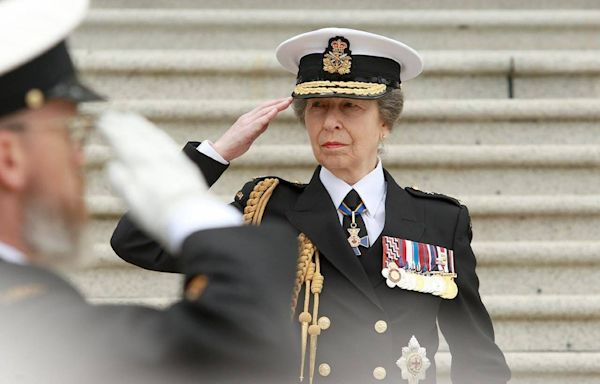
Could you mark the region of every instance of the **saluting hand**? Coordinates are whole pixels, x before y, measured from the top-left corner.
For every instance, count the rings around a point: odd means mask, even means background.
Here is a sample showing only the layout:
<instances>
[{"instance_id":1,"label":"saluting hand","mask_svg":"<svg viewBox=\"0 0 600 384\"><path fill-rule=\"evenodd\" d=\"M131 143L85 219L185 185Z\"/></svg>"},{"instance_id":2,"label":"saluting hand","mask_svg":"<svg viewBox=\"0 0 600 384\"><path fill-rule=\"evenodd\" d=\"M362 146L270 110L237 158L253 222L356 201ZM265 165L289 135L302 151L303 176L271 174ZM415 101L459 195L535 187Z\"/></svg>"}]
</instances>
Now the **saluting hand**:
<instances>
[{"instance_id":1,"label":"saluting hand","mask_svg":"<svg viewBox=\"0 0 600 384\"><path fill-rule=\"evenodd\" d=\"M139 114L110 111L103 114L96 125L112 150L112 157L108 167L109 179L116 193L122 197L127 204L131 218L136 222L138 226L155 239L173 255L177 254L187 236L197 230L237 225L242 223L241 214L232 207L224 204L209 192L205 181L198 168L186 157L169 135Z\"/></svg>"},{"instance_id":2,"label":"saluting hand","mask_svg":"<svg viewBox=\"0 0 600 384\"><path fill-rule=\"evenodd\" d=\"M226 161L231 161L239 157L248 151L253 142L266 130L270 122L282 111L288 108L292 101L292 97L286 97L265 102L249 112L241 116L214 144L214 148Z\"/></svg>"}]
</instances>

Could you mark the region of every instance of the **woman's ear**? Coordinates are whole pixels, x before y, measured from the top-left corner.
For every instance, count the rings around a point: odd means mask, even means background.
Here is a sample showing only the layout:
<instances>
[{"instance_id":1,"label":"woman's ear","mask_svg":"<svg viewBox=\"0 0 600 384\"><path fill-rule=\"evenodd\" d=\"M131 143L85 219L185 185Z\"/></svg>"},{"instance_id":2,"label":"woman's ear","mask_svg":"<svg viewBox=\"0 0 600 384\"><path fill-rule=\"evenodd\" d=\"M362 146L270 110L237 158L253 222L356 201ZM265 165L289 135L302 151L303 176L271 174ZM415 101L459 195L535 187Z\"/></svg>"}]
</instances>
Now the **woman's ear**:
<instances>
[{"instance_id":1,"label":"woman's ear","mask_svg":"<svg viewBox=\"0 0 600 384\"><path fill-rule=\"evenodd\" d=\"M382 123L380 131L380 141L382 141L389 135L390 131L390 130L387 124L385 122L383 123Z\"/></svg>"},{"instance_id":2,"label":"woman's ear","mask_svg":"<svg viewBox=\"0 0 600 384\"><path fill-rule=\"evenodd\" d=\"M0 130L0 188L10 191L20 191L24 189L26 182L26 165L24 149L21 144L17 133L6 130Z\"/></svg>"}]
</instances>

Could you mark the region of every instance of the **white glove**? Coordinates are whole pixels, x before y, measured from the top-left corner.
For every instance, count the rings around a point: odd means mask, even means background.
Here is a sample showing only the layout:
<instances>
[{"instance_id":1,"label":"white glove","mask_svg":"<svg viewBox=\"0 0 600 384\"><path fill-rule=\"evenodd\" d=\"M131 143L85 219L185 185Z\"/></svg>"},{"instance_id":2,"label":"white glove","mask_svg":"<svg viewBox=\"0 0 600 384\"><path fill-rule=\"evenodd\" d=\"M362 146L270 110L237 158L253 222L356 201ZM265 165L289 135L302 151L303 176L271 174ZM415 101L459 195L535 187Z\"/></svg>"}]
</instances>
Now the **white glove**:
<instances>
[{"instance_id":1,"label":"white glove","mask_svg":"<svg viewBox=\"0 0 600 384\"><path fill-rule=\"evenodd\" d=\"M199 170L180 150L174 141L165 133L141 116L131 113L108 112L102 115L98 122L99 130L113 150L113 157L108 166L109 178L114 189L125 201L129 207L131 217L138 226L164 246L170 253L176 254L187 236L198 230L229 226L240 225L242 221L241 214L233 208L215 199L208 191L205 180Z\"/></svg>"}]
</instances>

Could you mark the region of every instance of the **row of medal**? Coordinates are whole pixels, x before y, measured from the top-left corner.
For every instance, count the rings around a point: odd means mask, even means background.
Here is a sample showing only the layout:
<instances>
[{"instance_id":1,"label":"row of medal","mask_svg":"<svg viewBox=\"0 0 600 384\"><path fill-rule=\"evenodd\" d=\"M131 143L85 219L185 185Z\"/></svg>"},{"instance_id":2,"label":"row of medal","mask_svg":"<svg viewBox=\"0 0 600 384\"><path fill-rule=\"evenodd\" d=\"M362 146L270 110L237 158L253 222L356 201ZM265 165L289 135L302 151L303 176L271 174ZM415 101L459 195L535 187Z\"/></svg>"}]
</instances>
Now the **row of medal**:
<instances>
[{"instance_id":1,"label":"row of medal","mask_svg":"<svg viewBox=\"0 0 600 384\"><path fill-rule=\"evenodd\" d=\"M391 288L397 287L402 289L431 294L446 299L454 299L458 293L458 288L454 280L457 276L454 270L454 256L453 251L446 248L392 237L384 236L382 240L383 246L383 262L382 275L386 280L386 284Z\"/></svg>"}]
</instances>

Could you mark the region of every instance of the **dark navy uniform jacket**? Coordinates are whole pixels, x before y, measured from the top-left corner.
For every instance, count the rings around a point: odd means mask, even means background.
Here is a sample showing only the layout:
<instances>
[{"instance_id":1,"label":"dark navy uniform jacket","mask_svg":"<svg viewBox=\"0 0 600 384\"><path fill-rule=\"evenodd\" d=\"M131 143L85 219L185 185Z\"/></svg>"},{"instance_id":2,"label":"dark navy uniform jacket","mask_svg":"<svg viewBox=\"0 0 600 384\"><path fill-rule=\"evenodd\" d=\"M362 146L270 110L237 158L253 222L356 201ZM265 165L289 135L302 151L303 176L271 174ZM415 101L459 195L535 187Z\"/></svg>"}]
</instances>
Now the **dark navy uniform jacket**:
<instances>
[{"instance_id":1,"label":"dark navy uniform jacket","mask_svg":"<svg viewBox=\"0 0 600 384\"><path fill-rule=\"evenodd\" d=\"M332 325L319 336L316 365L328 364L331 372L327 377L315 376L317 383L402 383L401 372L396 363L413 334L432 363L422 383L436 383L435 355L439 346L438 325L449 345L452 358L451 376L454 383L506 383L510 377L510 371L502 353L495 343L493 325L478 293L479 283L476 273L476 260L470 245L472 236L470 218L467 208L454 199L441 195L430 194L398 186L390 174L384 170L387 187L385 221L382 236L390 236L443 247L454 250L458 290L457 298L448 300L428 294L387 287L381 274L382 264L382 247L380 237L366 253L356 258L347 241L347 235L340 224L338 215L325 188L320 181L318 167L308 185L283 182L276 188L266 208L263 222L273 219L284 219L298 232L305 233L318 249L321 256L321 272L325 279L318 316L328 316ZM125 216L118 225L112 239L113 249L125 260L148 269L167 271L179 271L176 262L154 242L136 229ZM200 168L210 184L214 183L227 167L196 151L197 143L189 143L184 150ZM256 179L246 184L237 195L233 205L242 210L253 187L260 180ZM387 330L382 333L375 332L375 323L386 322ZM387 373L382 381L373 376L376 368ZM303 308L301 293L297 313Z\"/></svg>"},{"instance_id":2,"label":"dark navy uniform jacket","mask_svg":"<svg viewBox=\"0 0 600 384\"><path fill-rule=\"evenodd\" d=\"M264 227L242 227L199 231L185 239L178 265L186 277L184 299L163 310L131 305L90 305L71 285L54 273L42 268L0 262L0 383L44 383L48 384L115 383L280 383L281 375L296 367L297 351L288 347L297 340L289 321L289 287L294 278L296 249L293 233L285 226L268 225Z\"/></svg>"}]
</instances>

